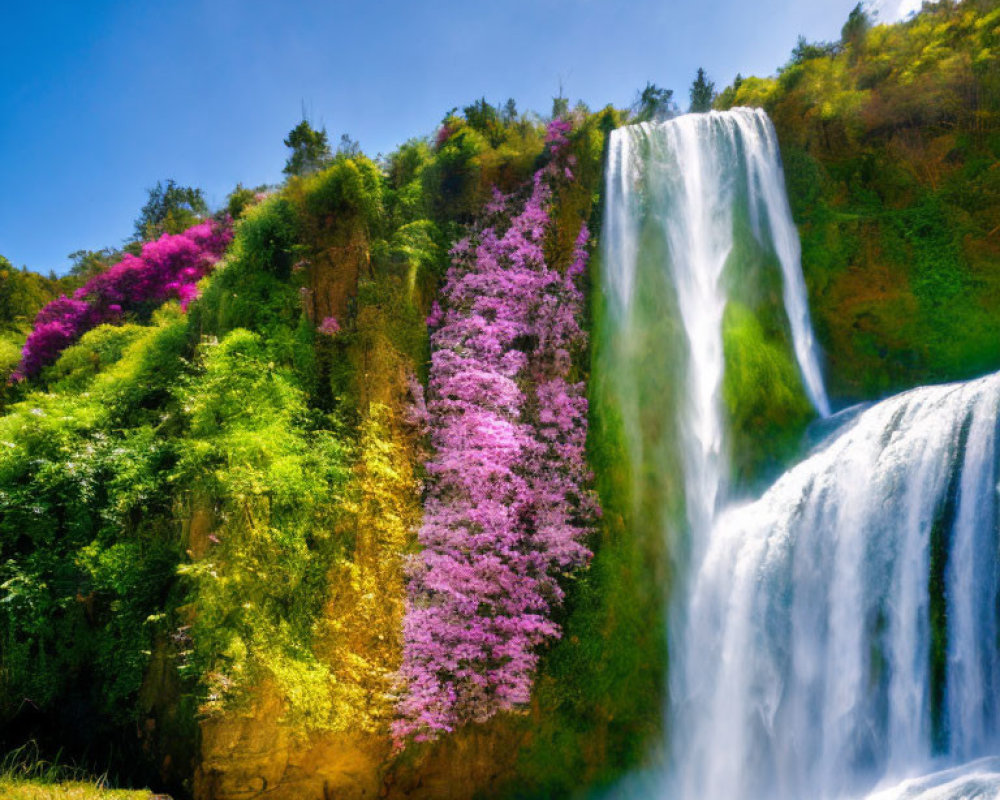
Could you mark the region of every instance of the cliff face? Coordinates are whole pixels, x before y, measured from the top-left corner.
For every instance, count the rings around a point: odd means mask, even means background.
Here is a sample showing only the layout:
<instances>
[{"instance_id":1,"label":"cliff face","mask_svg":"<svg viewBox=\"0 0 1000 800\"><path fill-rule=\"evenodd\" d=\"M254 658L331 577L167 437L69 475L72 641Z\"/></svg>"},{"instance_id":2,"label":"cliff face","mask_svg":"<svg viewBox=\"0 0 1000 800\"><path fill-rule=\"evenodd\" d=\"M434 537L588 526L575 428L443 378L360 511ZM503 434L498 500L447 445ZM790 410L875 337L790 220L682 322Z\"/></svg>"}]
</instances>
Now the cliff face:
<instances>
[{"instance_id":1,"label":"cliff face","mask_svg":"<svg viewBox=\"0 0 1000 800\"><path fill-rule=\"evenodd\" d=\"M323 672L320 684L290 682L286 666L261 652L253 681L228 658L199 666L213 688L202 713L193 787L195 797L222 800L251 797L469 797L510 792L546 796L603 779L640 760L659 725L658 687L663 665L659 634L635 650L638 618L658 614L662 596L659 569L646 555L650 544L627 537L612 497L599 537L588 543L595 551L594 566L573 584L560 620L566 633L545 657L531 707L395 753L390 735L405 595L402 558L412 550L420 516L420 477L425 445L411 418L427 353L425 321L443 253L436 231L452 221L394 219L405 184L424 192L441 182L464 186L447 214L463 215L469 192L485 203L495 172L513 188L519 183L510 163L495 164L489 149L446 174L440 160L403 175L404 186L390 186L376 204L343 204L343 190L323 186L336 180L355 187L357 169L341 167L302 182L293 181L282 196L266 201L238 230L233 253L191 315L199 333L224 338L235 323L275 338L281 313L291 320L292 293L266 273L286 263L285 282L298 283L302 312L312 326L336 317L336 333L316 336L309 356L292 357L292 364L309 364L301 379L318 407L339 415L352 435L335 490L338 510L324 526L336 544L319 585L307 641L309 669ZM547 262L563 272L573 259L580 224L596 219L605 135L617 119L607 114L577 117L569 142L576 168L552 201L553 229L545 244ZM232 514L193 510L189 548L196 579L247 569L241 550L228 550ZM194 648L197 653L198 617L211 613L213 632L218 625L212 577L201 605L192 602ZM272 526L288 525L273 502L259 511ZM262 271L245 247L271 247ZM464 122L452 119L451 138L473 135ZM336 198L337 214L319 205L316 195ZM263 642L243 644L251 658ZM437 151L448 155L449 139Z\"/></svg>"},{"instance_id":2,"label":"cliff face","mask_svg":"<svg viewBox=\"0 0 1000 800\"><path fill-rule=\"evenodd\" d=\"M566 584L567 598L556 619L565 636L545 653L531 707L396 753L392 739L406 595L404 560L416 547L427 445L419 420L429 352L426 320L452 245L491 199L493 187L520 193L546 159L540 125L519 119L505 121L450 115L435 146L410 142L379 167L362 157L340 157L316 175L290 179L280 191L243 202L231 245L186 312L173 304L127 325L103 325L85 334L31 383L17 385L0 426L5 443L0 459L5 606L0 697L6 732L82 752L97 729L109 751L126 750L119 777L201 798L425 796L563 792L637 762L660 722L657 707L623 688L632 679L654 693L663 669L659 635L638 655L630 645L640 617L659 610L658 570L628 536L611 500L601 530L586 545L596 553L592 568ZM564 274L577 256L581 225L597 228L604 141L618 114L572 113L562 145L573 168L552 197L543 257L556 274ZM572 369L572 381L586 379L583 358ZM45 522L35 517L28 496L44 506ZM15 698L31 698L30 714Z\"/></svg>"}]
</instances>

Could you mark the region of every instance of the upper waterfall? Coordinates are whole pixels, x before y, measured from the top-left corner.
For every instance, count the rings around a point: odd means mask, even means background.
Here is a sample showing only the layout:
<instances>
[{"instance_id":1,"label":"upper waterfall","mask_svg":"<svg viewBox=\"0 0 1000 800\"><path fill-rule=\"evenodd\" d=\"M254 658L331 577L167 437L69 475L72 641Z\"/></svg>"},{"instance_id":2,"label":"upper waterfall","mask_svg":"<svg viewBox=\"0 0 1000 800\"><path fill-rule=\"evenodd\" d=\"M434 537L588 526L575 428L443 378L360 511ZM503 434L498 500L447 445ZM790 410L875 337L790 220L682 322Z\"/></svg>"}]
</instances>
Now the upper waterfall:
<instances>
[{"instance_id":1,"label":"upper waterfall","mask_svg":"<svg viewBox=\"0 0 1000 800\"><path fill-rule=\"evenodd\" d=\"M894 781L995 752L1000 708L997 601L1000 589L997 432L1000 409L1000 373L968 383L923 388L903 394L868 409L805 461L787 473L757 502L725 511L717 520L704 557L689 582L684 630L672 673L674 748L674 796L686 799L797 800L856 796L883 781ZM1000 786L995 763L984 774L980 763L971 774L941 773L943 777L909 782L876 797L996 797Z\"/></svg>"},{"instance_id":2,"label":"upper waterfall","mask_svg":"<svg viewBox=\"0 0 1000 800\"><path fill-rule=\"evenodd\" d=\"M800 244L785 192L784 179L775 131L764 111L740 108L729 111L686 115L661 123L644 123L615 130L610 137L606 184L605 229L603 239L604 284L612 316L625 328L633 315L640 260L649 250L662 254L660 268L667 274L684 334L685 393L677 416L683 453L687 517L697 538L707 530L723 495L726 474L725 429L721 396L725 367L723 321L732 290L726 270L731 270L739 223L749 228L759 250L770 254L780 266L784 311L804 390L821 416L830 411L813 334L800 261Z\"/></svg>"}]
</instances>

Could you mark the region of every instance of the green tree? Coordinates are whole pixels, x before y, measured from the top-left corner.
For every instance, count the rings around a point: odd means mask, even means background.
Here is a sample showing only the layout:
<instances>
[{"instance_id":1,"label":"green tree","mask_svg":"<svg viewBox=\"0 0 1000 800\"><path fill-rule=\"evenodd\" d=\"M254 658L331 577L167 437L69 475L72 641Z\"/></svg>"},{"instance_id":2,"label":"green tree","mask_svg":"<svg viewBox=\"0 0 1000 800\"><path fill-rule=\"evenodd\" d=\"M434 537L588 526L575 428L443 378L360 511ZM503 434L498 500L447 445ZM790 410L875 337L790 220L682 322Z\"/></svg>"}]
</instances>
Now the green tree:
<instances>
[{"instance_id":1,"label":"green tree","mask_svg":"<svg viewBox=\"0 0 1000 800\"><path fill-rule=\"evenodd\" d=\"M72 262L69 273L76 281L82 284L94 276L103 272L120 258L121 253L111 248L104 248L98 251L86 250L78 250L68 255Z\"/></svg>"},{"instance_id":2,"label":"green tree","mask_svg":"<svg viewBox=\"0 0 1000 800\"><path fill-rule=\"evenodd\" d=\"M863 5L859 2L852 10L841 31L841 40L844 46L848 48L853 61L860 54L864 47L868 30L870 29L871 24Z\"/></svg>"},{"instance_id":3,"label":"green tree","mask_svg":"<svg viewBox=\"0 0 1000 800\"><path fill-rule=\"evenodd\" d=\"M292 151L287 160L283 171L288 176L302 176L318 171L331 162L333 157L330 148L325 128L317 131L311 126L307 120L303 119L298 125L291 130L284 143Z\"/></svg>"},{"instance_id":4,"label":"green tree","mask_svg":"<svg viewBox=\"0 0 1000 800\"><path fill-rule=\"evenodd\" d=\"M501 120L505 126L509 126L516 122L518 118L518 112L514 98L509 98L506 102L501 113Z\"/></svg>"},{"instance_id":5,"label":"green tree","mask_svg":"<svg viewBox=\"0 0 1000 800\"><path fill-rule=\"evenodd\" d=\"M690 112L695 113L700 113L710 111L715 97L715 84L707 76L703 68L699 67L697 71L697 75L690 88Z\"/></svg>"},{"instance_id":6,"label":"green tree","mask_svg":"<svg viewBox=\"0 0 1000 800\"><path fill-rule=\"evenodd\" d=\"M483 97L463 109L463 114L470 127L482 134L488 141L491 147L495 148L502 144L506 137L506 133L503 127L498 109L494 107Z\"/></svg>"},{"instance_id":7,"label":"green tree","mask_svg":"<svg viewBox=\"0 0 1000 800\"><path fill-rule=\"evenodd\" d=\"M135 222L135 240L140 241L149 241L158 237L164 233L176 234L192 226L209 213L201 188L180 186L171 178L165 182L158 181L155 187L148 190L148 199Z\"/></svg>"},{"instance_id":8,"label":"green tree","mask_svg":"<svg viewBox=\"0 0 1000 800\"><path fill-rule=\"evenodd\" d=\"M669 115L673 109L673 90L659 87L648 81L645 88L637 93L636 99L632 105L632 110L635 115L636 121L647 121L655 119L661 119Z\"/></svg>"},{"instance_id":9,"label":"green tree","mask_svg":"<svg viewBox=\"0 0 1000 800\"><path fill-rule=\"evenodd\" d=\"M336 153L337 157L356 158L362 154L361 146L358 141L353 139L348 133L342 133Z\"/></svg>"},{"instance_id":10,"label":"green tree","mask_svg":"<svg viewBox=\"0 0 1000 800\"><path fill-rule=\"evenodd\" d=\"M836 44L821 42L809 42L804 36L799 35L796 46L793 48L789 66L793 65L800 64L806 61L821 58L832 57L838 52L838 48Z\"/></svg>"},{"instance_id":11,"label":"green tree","mask_svg":"<svg viewBox=\"0 0 1000 800\"><path fill-rule=\"evenodd\" d=\"M569 111L569 99L564 96L562 85L560 84L559 96L553 98L553 102L551 115L553 119L555 119L566 116Z\"/></svg>"}]
</instances>

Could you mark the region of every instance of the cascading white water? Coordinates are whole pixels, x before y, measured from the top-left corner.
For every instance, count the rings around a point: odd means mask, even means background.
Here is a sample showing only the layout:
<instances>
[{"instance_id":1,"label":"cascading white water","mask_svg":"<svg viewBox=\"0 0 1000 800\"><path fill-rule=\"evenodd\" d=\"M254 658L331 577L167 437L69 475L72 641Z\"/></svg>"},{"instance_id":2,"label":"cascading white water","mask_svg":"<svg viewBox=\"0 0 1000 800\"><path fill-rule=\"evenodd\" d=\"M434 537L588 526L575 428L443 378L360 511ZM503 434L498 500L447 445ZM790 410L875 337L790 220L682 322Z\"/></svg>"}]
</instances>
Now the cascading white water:
<instances>
[{"instance_id":1,"label":"cascading white water","mask_svg":"<svg viewBox=\"0 0 1000 800\"><path fill-rule=\"evenodd\" d=\"M675 665L674 772L667 796L683 799L811 800L860 796L880 783L895 782L997 751L1000 664L997 645L998 554L997 449L1000 381L999 373L970 383L916 389L870 408L804 462L789 471L756 503L729 509L718 517L703 560L690 581L685 633ZM983 763L881 790L873 799L1000 797L1000 774L995 763ZM935 674L934 648L941 649Z\"/></svg>"},{"instance_id":2,"label":"cascading white water","mask_svg":"<svg viewBox=\"0 0 1000 800\"><path fill-rule=\"evenodd\" d=\"M999 718L998 601L1000 595L997 419L1000 412L1000 374L969 383L915 390L845 418L836 432L753 504L726 508L727 430L721 395L724 381L723 323L730 290L725 279L738 215L781 266L784 309L804 389L822 417L829 414L802 275L798 235L791 218L774 130L764 112L739 109L623 128L611 135L606 182L603 283L617 408L636 480L667 463L664 430L677 430L690 546L680 557L670 615L669 763L659 776L639 776L619 793L668 800L1000 800ZM658 314L670 311L683 331L682 388L672 427L650 418L648 386L642 344L630 346ZM660 256L673 299L648 298L661 287L649 277Z\"/></svg>"},{"instance_id":3,"label":"cascading white water","mask_svg":"<svg viewBox=\"0 0 1000 800\"><path fill-rule=\"evenodd\" d=\"M808 396L822 415L830 413L812 331L800 261L800 245L785 193L783 173L774 129L764 111L739 108L731 111L687 115L660 123L644 123L611 132L606 182L604 249L604 280L614 316L627 319L633 303L640 243L640 217L653 221L669 253L664 268L670 272L687 344L684 406L679 422L684 461L687 514L696 544L707 533L723 493L725 472L725 435L720 396L724 370L722 319L728 299L723 279L727 260L734 246L734 208L745 203L756 239L775 254L782 269L784 300L795 354Z\"/></svg>"}]
</instances>

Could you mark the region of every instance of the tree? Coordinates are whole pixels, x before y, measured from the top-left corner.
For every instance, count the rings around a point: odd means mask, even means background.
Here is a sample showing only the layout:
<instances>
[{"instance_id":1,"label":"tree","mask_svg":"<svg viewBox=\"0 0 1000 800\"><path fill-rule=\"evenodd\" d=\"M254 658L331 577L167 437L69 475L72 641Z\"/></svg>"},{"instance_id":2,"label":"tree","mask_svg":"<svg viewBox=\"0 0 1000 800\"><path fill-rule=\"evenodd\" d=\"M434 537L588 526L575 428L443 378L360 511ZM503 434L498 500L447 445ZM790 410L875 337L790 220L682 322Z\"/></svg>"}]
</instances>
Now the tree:
<instances>
[{"instance_id":1,"label":"tree","mask_svg":"<svg viewBox=\"0 0 1000 800\"><path fill-rule=\"evenodd\" d=\"M501 113L501 120L505 126L509 126L516 122L518 118L518 114L515 99L510 97L506 102Z\"/></svg>"},{"instance_id":2,"label":"tree","mask_svg":"<svg viewBox=\"0 0 1000 800\"><path fill-rule=\"evenodd\" d=\"M296 127L291 130L284 143L292 151L287 160L283 171L286 175L293 176L307 175L321 169L331 162L333 158L330 148L325 128L318 130L313 129L307 120L303 119Z\"/></svg>"},{"instance_id":3,"label":"tree","mask_svg":"<svg viewBox=\"0 0 1000 800\"><path fill-rule=\"evenodd\" d=\"M850 48L850 55L856 57L864 48L867 33L871 26L869 18L861 2L859 2L853 9L842 29L841 40L844 46Z\"/></svg>"},{"instance_id":4,"label":"tree","mask_svg":"<svg viewBox=\"0 0 1000 800\"><path fill-rule=\"evenodd\" d=\"M639 122L666 118L673 110L673 90L661 88L648 81L643 91L637 93L636 99L632 105L632 110L635 114L635 119Z\"/></svg>"},{"instance_id":5,"label":"tree","mask_svg":"<svg viewBox=\"0 0 1000 800\"><path fill-rule=\"evenodd\" d=\"M97 251L87 250L78 250L68 255L72 262L69 274L78 280L84 282L108 269L111 265L120 259L120 253L110 248L105 248Z\"/></svg>"},{"instance_id":6,"label":"tree","mask_svg":"<svg viewBox=\"0 0 1000 800\"><path fill-rule=\"evenodd\" d=\"M496 148L506 139L506 132L503 127L498 109L494 107L483 97L463 109L463 114L466 120L471 127L486 137L491 147Z\"/></svg>"},{"instance_id":7,"label":"tree","mask_svg":"<svg viewBox=\"0 0 1000 800\"><path fill-rule=\"evenodd\" d=\"M164 233L178 234L201 221L209 212L207 204L200 188L181 186L172 179L168 179L165 184L161 181L157 182L156 186L148 190L148 199L135 222L135 240L140 241L149 241L157 238Z\"/></svg>"},{"instance_id":8,"label":"tree","mask_svg":"<svg viewBox=\"0 0 1000 800\"><path fill-rule=\"evenodd\" d=\"M341 137L336 153L337 157L355 158L361 155L362 151L359 142L353 139L348 133L344 133Z\"/></svg>"},{"instance_id":9,"label":"tree","mask_svg":"<svg viewBox=\"0 0 1000 800\"><path fill-rule=\"evenodd\" d=\"M800 64L809 60L828 57L835 55L839 49L837 45L833 43L819 42L809 42L804 36L799 35L796 46L793 49L789 65L793 65Z\"/></svg>"},{"instance_id":10,"label":"tree","mask_svg":"<svg viewBox=\"0 0 1000 800\"><path fill-rule=\"evenodd\" d=\"M560 79L559 88L559 95L553 98L552 112L551 115L552 119L558 119L567 115L569 111L569 100L564 93L562 81Z\"/></svg>"},{"instance_id":11,"label":"tree","mask_svg":"<svg viewBox=\"0 0 1000 800\"><path fill-rule=\"evenodd\" d=\"M715 83L709 80L703 68L699 67L697 71L697 75L690 88L690 112L695 113L700 113L710 111L712 107L715 96Z\"/></svg>"}]
</instances>

